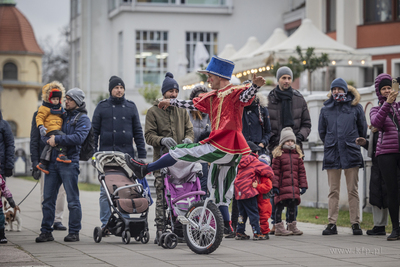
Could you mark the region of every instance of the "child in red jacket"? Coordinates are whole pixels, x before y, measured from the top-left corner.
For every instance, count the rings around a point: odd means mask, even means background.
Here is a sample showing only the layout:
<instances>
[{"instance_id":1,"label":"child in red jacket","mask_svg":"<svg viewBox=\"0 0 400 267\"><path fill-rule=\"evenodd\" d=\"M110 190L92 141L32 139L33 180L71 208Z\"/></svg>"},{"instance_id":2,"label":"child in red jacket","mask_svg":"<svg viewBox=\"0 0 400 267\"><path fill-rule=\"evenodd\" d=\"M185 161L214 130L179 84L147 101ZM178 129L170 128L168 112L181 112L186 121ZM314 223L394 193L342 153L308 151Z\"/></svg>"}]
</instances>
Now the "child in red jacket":
<instances>
[{"instance_id":1,"label":"child in red jacket","mask_svg":"<svg viewBox=\"0 0 400 267\"><path fill-rule=\"evenodd\" d=\"M258 160L257 149L259 148L252 142L248 142L249 145L253 152L249 155L242 157L238 167L238 173L234 183L235 189L235 197L237 201L239 212L239 217L236 236L235 239L240 240L245 240L251 238L245 234L245 226L248 216L253 230L253 240L264 240L269 239L268 232L265 235L260 228L260 215L257 202L258 195L262 195L267 193L271 190L272 186L271 178L273 177L273 173L270 167ZM258 148L253 150L254 146Z\"/></svg>"},{"instance_id":2,"label":"child in red jacket","mask_svg":"<svg viewBox=\"0 0 400 267\"><path fill-rule=\"evenodd\" d=\"M289 126L281 130L281 136L279 145L272 152L273 155L272 168L274 172L273 187L273 191L275 194L274 202L276 206L275 223L275 235L277 236L300 235L304 233L298 229L295 220L294 222L295 207L300 204L300 195L304 194L308 188L305 170L303 160L302 161L303 155L300 146L296 144L296 138L293 131ZM288 230L286 230L281 219L282 211L286 205L289 215L286 219L288 224Z\"/></svg>"}]
</instances>

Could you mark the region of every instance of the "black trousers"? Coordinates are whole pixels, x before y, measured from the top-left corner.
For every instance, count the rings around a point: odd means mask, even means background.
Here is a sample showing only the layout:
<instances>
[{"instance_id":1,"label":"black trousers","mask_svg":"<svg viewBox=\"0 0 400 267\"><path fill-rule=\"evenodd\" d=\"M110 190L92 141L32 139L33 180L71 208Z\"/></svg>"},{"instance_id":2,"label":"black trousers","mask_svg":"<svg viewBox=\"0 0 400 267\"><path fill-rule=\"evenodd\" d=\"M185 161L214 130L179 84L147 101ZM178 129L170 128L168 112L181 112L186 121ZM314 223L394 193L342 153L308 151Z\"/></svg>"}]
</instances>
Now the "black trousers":
<instances>
[{"instance_id":1,"label":"black trousers","mask_svg":"<svg viewBox=\"0 0 400 267\"><path fill-rule=\"evenodd\" d=\"M392 153L393 154L385 154L377 156L379 167L387 188L388 200L388 207L393 229L399 229L399 189L397 173L397 169L400 168L400 154L396 154Z\"/></svg>"},{"instance_id":2,"label":"black trousers","mask_svg":"<svg viewBox=\"0 0 400 267\"><path fill-rule=\"evenodd\" d=\"M287 215L286 222L289 223L293 223L291 222L295 221L295 212L297 205L297 201L293 199L288 199L281 201L275 205L276 209L275 217L275 221L276 223L280 223L282 221L281 216L282 216L282 212L285 206L287 207Z\"/></svg>"}]
</instances>

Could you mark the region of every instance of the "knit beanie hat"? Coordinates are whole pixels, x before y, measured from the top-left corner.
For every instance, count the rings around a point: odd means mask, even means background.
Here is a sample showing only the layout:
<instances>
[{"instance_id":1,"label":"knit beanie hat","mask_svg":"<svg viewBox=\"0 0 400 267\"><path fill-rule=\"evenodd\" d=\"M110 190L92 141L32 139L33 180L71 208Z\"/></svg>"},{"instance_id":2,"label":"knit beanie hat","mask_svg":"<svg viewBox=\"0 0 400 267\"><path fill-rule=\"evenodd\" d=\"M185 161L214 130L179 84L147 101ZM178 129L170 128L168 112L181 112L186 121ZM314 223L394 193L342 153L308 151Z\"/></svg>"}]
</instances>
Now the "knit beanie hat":
<instances>
[{"instance_id":1,"label":"knit beanie hat","mask_svg":"<svg viewBox=\"0 0 400 267\"><path fill-rule=\"evenodd\" d=\"M165 76L165 78L163 82L161 90L163 96L167 91L168 91L172 89L177 89L179 93L179 86L177 82L172 78L174 77L172 73L168 72L167 72Z\"/></svg>"},{"instance_id":2,"label":"knit beanie hat","mask_svg":"<svg viewBox=\"0 0 400 267\"><path fill-rule=\"evenodd\" d=\"M278 82L280 78L284 75L289 75L293 80L293 74L292 70L288 67L286 66L282 66L284 67L280 67L277 71L276 76Z\"/></svg>"},{"instance_id":3,"label":"knit beanie hat","mask_svg":"<svg viewBox=\"0 0 400 267\"><path fill-rule=\"evenodd\" d=\"M77 88L73 88L67 91L66 96L68 96L72 98L78 106L81 106L84 102L85 95L83 91L81 89Z\"/></svg>"},{"instance_id":4,"label":"knit beanie hat","mask_svg":"<svg viewBox=\"0 0 400 267\"><path fill-rule=\"evenodd\" d=\"M261 148L255 144L255 143L251 141L247 141L247 143L253 153L255 153L261 150Z\"/></svg>"},{"instance_id":5,"label":"knit beanie hat","mask_svg":"<svg viewBox=\"0 0 400 267\"><path fill-rule=\"evenodd\" d=\"M125 89L125 85L123 81L120 77L116 76L112 76L109 80L109 92L111 96L111 92L115 86L120 85Z\"/></svg>"},{"instance_id":6,"label":"knit beanie hat","mask_svg":"<svg viewBox=\"0 0 400 267\"><path fill-rule=\"evenodd\" d=\"M193 88L191 93L190 96L190 100L193 100L193 98L197 97L201 94L203 93L207 93L208 91L208 89L203 85L199 84L197 85Z\"/></svg>"},{"instance_id":7,"label":"knit beanie hat","mask_svg":"<svg viewBox=\"0 0 400 267\"><path fill-rule=\"evenodd\" d=\"M379 84L379 91L383 88L381 87L388 86L392 87L392 80L385 78L381 80Z\"/></svg>"},{"instance_id":8,"label":"knit beanie hat","mask_svg":"<svg viewBox=\"0 0 400 267\"><path fill-rule=\"evenodd\" d=\"M53 97L59 97L60 99L60 103L61 101L62 93L60 89L58 88L55 88L51 89L51 90L49 94L49 99L48 99L51 104L50 98L51 99Z\"/></svg>"},{"instance_id":9,"label":"knit beanie hat","mask_svg":"<svg viewBox=\"0 0 400 267\"><path fill-rule=\"evenodd\" d=\"M334 87L338 87L343 89L346 94L348 93L348 87L346 81L345 81L341 78L336 78L336 79L332 81L331 86L331 91Z\"/></svg>"},{"instance_id":10,"label":"knit beanie hat","mask_svg":"<svg viewBox=\"0 0 400 267\"><path fill-rule=\"evenodd\" d=\"M296 138L291 127L286 127L282 129L280 138L279 145L281 145L285 143L286 141L293 140L295 142L296 142Z\"/></svg>"}]
</instances>

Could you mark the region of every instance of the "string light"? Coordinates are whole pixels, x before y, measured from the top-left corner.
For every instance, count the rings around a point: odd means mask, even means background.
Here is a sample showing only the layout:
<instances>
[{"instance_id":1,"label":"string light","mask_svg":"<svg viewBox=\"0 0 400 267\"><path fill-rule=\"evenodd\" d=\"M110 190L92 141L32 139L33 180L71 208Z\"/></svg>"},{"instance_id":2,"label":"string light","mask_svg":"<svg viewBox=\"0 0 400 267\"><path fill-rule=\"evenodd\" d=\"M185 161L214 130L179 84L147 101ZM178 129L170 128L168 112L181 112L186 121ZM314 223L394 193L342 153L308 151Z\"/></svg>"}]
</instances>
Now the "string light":
<instances>
[{"instance_id":1,"label":"string light","mask_svg":"<svg viewBox=\"0 0 400 267\"><path fill-rule=\"evenodd\" d=\"M302 63L303 63L304 66L306 63L305 59Z\"/></svg>"},{"instance_id":2,"label":"string light","mask_svg":"<svg viewBox=\"0 0 400 267\"><path fill-rule=\"evenodd\" d=\"M362 60L361 63L363 66L365 64L365 60Z\"/></svg>"},{"instance_id":3,"label":"string light","mask_svg":"<svg viewBox=\"0 0 400 267\"><path fill-rule=\"evenodd\" d=\"M268 72L270 70L270 66L267 66L266 69Z\"/></svg>"},{"instance_id":4,"label":"string light","mask_svg":"<svg viewBox=\"0 0 400 267\"><path fill-rule=\"evenodd\" d=\"M262 68L257 69L260 71L258 72L262 72Z\"/></svg>"},{"instance_id":5,"label":"string light","mask_svg":"<svg viewBox=\"0 0 400 267\"><path fill-rule=\"evenodd\" d=\"M349 65L352 65L353 62L350 60L348 62Z\"/></svg>"},{"instance_id":6,"label":"string light","mask_svg":"<svg viewBox=\"0 0 400 267\"><path fill-rule=\"evenodd\" d=\"M332 65L336 65L336 61L332 61L332 63L331 61Z\"/></svg>"}]
</instances>

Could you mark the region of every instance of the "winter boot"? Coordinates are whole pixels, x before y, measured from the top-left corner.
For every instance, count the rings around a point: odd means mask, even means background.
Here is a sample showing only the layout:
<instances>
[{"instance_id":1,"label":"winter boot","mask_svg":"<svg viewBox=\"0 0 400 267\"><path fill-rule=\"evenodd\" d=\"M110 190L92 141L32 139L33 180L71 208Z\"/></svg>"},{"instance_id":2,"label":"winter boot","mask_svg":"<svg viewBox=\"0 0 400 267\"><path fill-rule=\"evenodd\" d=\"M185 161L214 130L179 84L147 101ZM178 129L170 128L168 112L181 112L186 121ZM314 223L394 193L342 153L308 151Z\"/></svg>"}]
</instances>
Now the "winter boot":
<instances>
[{"instance_id":1,"label":"winter boot","mask_svg":"<svg viewBox=\"0 0 400 267\"><path fill-rule=\"evenodd\" d=\"M65 154L59 154L57 158L55 159L59 162L67 163L68 164L72 162Z\"/></svg>"},{"instance_id":2,"label":"winter boot","mask_svg":"<svg viewBox=\"0 0 400 267\"><path fill-rule=\"evenodd\" d=\"M0 229L0 244L6 244L8 241L6 237L5 236L4 228Z\"/></svg>"},{"instance_id":3,"label":"winter boot","mask_svg":"<svg viewBox=\"0 0 400 267\"><path fill-rule=\"evenodd\" d=\"M235 239L238 240L249 240L250 238L250 236L249 236L244 233L236 233L236 235Z\"/></svg>"},{"instance_id":4,"label":"winter boot","mask_svg":"<svg viewBox=\"0 0 400 267\"><path fill-rule=\"evenodd\" d=\"M337 228L335 224L328 224L328 225L324 231L323 230L322 235L335 235L339 232L337 232Z\"/></svg>"},{"instance_id":5,"label":"winter boot","mask_svg":"<svg viewBox=\"0 0 400 267\"><path fill-rule=\"evenodd\" d=\"M353 235L363 235L362 229L361 229L359 224L357 223L355 224L353 224L352 227Z\"/></svg>"},{"instance_id":6,"label":"winter boot","mask_svg":"<svg viewBox=\"0 0 400 267\"><path fill-rule=\"evenodd\" d=\"M266 235L254 233L253 236L253 240L257 241L258 240L267 240L269 239L269 235Z\"/></svg>"},{"instance_id":7,"label":"winter boot","mask_svg":"<svg viewBox=\"0 0 400 267\"><path fill-rule=\"evenodd\" d=\"M293 232L285 229L285 227L283 223L284 222L279 222L281 223L276 223L275 226L276 227L275 232L275 236L286 236L293 235Z\"/></svg>"},{"instance_id":8,"label":"winter boot","mask_svg":"<svg viewBox=\"0 0 400 267\"><path fill-rule=\"evenodd\" d=\"M400 228L393 228L392 233L387 237L387 241L394 241L400 239Z\"/></svg>"},{"instance_id":9,"label":"winter boot","mask_svg":"<svg viewBox=\"0 0 400 267\"><path fill-rule=\"evenodd\" d=\"M40 163L35 167L40 170L44 173L48 175L49 173L48 168L47 170L47 166L42 163Z\"/></svg>"},{"instance_id":10,"label":"winter boot","mask_svg":"<svg viewBox=\"0 0 400 267\"><path fill-rule=\"evenodd\" d=\"M301 235L304 233L297 228L297 222L295 221L291 222L293 223L288 223L288 230L293 232L293 235Z\"/></svg>"},{"instance_id":11,"label":"winter boot","mask_svg":"<svg viewBox=\"0 0 400 267\"><path fill-rule=\"evenodd\" d=\"M54 237L53 237L51 232L43 233L44 232L40 233L39 237L37 237L35 241L36 241L36 243L46 242L50 241L54 241Z\"/></svg>"},{"instance_id":12,"label":"winter boot","mask_svg":"<svg viewBox=\"0 0 400 267\"><path fill-rule=\"evenodd\" d=\"M385 228L385 226L375 226L370 230L368 230L366 231L367 235L386 235Z\"/></svg>"},{"instance_id":13,"label":"winter boot","mask_svg":"<svg viewBox=\"0 0 400 267\"><path fill-rule=\"evenodd\" d=\"M79 233L70 233L64 238L64 242L75 242L80 241L79 237Z\"/></svg>"},{"instance_id":14,"label":"winter boot","mask_svg":"<svg viewBox=\"0 0 400 267\"><path fill-rule=\"evenodd\" d=\"M275 233L275 224L273 224L273 226L269 233L270 235L274 235Z\"/></svg>"}]
</instances>

